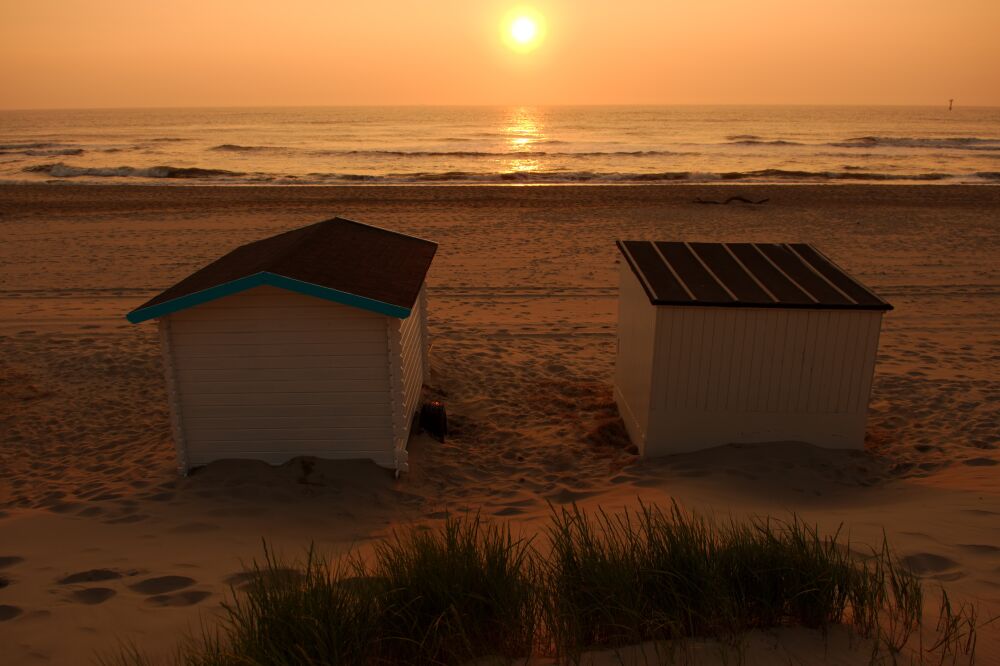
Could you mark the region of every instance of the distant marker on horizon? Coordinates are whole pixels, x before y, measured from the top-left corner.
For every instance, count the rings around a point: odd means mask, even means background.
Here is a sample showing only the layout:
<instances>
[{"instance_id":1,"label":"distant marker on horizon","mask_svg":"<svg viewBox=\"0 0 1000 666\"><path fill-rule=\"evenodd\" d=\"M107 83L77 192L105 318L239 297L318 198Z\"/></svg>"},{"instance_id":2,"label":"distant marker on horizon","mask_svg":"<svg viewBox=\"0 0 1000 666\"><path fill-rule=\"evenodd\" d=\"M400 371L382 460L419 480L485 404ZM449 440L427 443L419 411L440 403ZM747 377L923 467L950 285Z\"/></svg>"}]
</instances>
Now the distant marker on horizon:
<instances>
[{"instance_id":1,"label":"distant marker on horizon","mask_svg":"<svg viewBox=\"0 0 1000 666\"><path fill-rule=\"evenodd\" d=\"M949 100L949 111L951 111L953 107L954 98L953 100L953 98Z\"/></svg>"}]
</instances>

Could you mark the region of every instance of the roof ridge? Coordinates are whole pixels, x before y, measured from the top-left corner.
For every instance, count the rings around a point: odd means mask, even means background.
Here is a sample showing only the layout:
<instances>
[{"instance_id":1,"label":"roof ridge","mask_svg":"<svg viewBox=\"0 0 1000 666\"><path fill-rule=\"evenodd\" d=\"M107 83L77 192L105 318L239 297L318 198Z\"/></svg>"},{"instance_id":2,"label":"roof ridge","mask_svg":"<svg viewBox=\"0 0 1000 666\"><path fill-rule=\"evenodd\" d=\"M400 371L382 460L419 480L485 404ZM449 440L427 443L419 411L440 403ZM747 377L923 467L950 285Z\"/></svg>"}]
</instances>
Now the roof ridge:
<instances>
[{"instance_id":1,"label":"roof ridge","mask_svg":"<svg viewBox=\"0 0 1000 666\"><path fill-rule=\"evenodd\" d=\"M325 223L335 221L341 218L333 218L330 220L326 220L314 223L305 227L294 230L299 232L298 237L281 252L274 256L268 263L267 272L274 272L274 266L280 264L296 254L304 244L310 241L322 227Z\"/></svg>"},{"instance_id":2,"label":"roof ridge","mask_svg":"<svg viewBox=\"0 0 1000 666\"><path fill-rule=\"evenodd\" d=\"M414 235L410 233L394 229L390 229L339 216L315 224L317 225L337 221L350 223L359 226L410 239L417 240L439 246L437 242L423 237Z\"/></svg>"}]
</instances>

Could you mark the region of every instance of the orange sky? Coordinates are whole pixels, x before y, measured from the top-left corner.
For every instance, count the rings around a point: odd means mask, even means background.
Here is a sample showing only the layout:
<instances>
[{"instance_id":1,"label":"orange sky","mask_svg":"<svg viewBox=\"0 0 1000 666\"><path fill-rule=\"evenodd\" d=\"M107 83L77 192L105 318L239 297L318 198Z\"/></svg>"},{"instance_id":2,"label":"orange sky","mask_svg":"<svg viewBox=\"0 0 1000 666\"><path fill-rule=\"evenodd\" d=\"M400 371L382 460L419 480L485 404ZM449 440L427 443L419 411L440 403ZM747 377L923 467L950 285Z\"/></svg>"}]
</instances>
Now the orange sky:
<instances>
[{"instance_id":1,"label":"orange sky","mask_svg":"<svg viewBox=\"0 0 1000 666\"><path fill-rule=\"evenodd\" d=\"M542 0L535 2L480 0L285 0L277 3L254 0L0 0L0 108L163 106L261 106L401 104L940 104L952 96L965 105L1000 105L1000 0ZM530 54L513 53L500 39L499 24L506 13L519 3L534 6L548 18L546 43Z\"/></svg>"}]
</instances>

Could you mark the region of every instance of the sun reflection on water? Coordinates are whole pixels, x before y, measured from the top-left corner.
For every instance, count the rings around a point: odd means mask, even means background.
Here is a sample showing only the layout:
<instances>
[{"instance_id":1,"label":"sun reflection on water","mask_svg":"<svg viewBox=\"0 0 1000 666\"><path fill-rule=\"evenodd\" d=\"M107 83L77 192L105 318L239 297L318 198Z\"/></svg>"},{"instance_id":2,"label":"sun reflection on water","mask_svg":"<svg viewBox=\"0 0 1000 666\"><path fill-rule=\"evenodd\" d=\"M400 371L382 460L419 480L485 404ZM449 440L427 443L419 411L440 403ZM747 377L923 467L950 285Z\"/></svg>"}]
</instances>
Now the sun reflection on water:
<instances>
[{"instance_id":1,"label":"sun reflection on water","mask_svg":"<svg viewBox=\"0 0 1000 666\"><path fill-rule=\"evenodd\" d=\"M507 151L514 153L534 153L538 152L534 145L546 140L541 115L537 110L525 107L521 107L513 110L507 119L502 130ZM527 172L539 170L541 164L536 155L511 156L502 160L504 172Z\"/></svg>"}]
</instances>

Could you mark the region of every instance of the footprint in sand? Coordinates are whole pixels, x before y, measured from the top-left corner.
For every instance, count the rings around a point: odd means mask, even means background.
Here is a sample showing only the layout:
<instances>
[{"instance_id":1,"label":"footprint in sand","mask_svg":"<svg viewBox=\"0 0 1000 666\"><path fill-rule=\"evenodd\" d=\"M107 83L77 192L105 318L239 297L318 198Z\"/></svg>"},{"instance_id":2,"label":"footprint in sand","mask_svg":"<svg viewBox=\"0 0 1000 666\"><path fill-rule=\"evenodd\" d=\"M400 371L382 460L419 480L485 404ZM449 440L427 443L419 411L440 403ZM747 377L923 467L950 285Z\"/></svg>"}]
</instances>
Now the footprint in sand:
<instances>
[{"instance_id":1,"label":"footprint in sand","mask_svg":"<svg viewBox=\"0 0 1000 666\"><path fill-rule=\"evenodd\" d=\"M559 490L551 493L546 496L553 504L567 504L580 501L599 494L594 492L582 492L574 491L568 488L563 488Z\"/></svg>"},{"instance_id":2,"label":"footprint in sand","mask_svg":"<svg viewBox=\"0 0 1000 666\"><path fill-rule=\"evenodd\" d=\"M163 594L151 596L146 599L147 603L158 606L171 607L181 607L194 605L199 603L211 595L209 591L191 590L186 590L172 594Z\"/></svg>"},{"instance_id":3,"label":"footprint in sand","mask_svg":"<svg viewBox=\"0 0 1000 666\"><path fill-rule=\"evenodd\" d=\"M22 609L16 606L8 605L0 605L0 622L7 621L17 617L23 613Z\"/></svg>"},{"instance_id":4,"label":"footprint in sand","mask_svg":"<svg viewBox=\"0 0 1000 666\"><path fill-rule=\"evenodd\" d=\"M903 557L902 562L914 572L919 575L934 575L935 578L940 578L942 575L949 576L946 572L957 567L959 563L947 557L931 553L920 553Z\"/></svg>"},{"instance_id":5,"label":"footprint in sand","mask_svg":"<svg viewBox=\"0 0 1000 666\"><path fill-rule=\"evenodd\" d=\"M94 587L71 592L71 598L75 601L87 605L96 605L105 602L116 594L115 590L109 588L99 587Z\"/></svg>"},{"instance_id":6,"label":"footprint in sand","mask_svg":"<svg viewBox=\"0 0 1000 666\"><path fill-rule=\"evenodd\" d=\"M968 466L994 466L1000 464L997 460L992 459L983 457L974 458L965 460L964 464Z\"/></svg>"},{"instance_id":7,"label":"footprint in sand","mask_svg":"<svg viewBox=\"0 0 1000 666\"><path fill-rule=\"evenodd\" d=\"M232 574L224 578L223 582L230 587L240 589L245 589L255 574L252 572L245 571Z\"/></svg>"},{"instance_id":8,"label":"footprint in sand","mask_svg":"<svg viewBox=\"0 0 1000 666\"><path fill-rule=\"evenodd\" d=\"M958 547L972 554L985 555L991 555L1000 552L1000 547L986 544L959 544Z\"/></svg>"},{"instance_id":9,"label":"footprint in sand","mask_svg":"<svg viewBox=\"0 0 1000 666\"><path fill-rule=\"evenodd\" d=\"M197 581L189 577L172 575L151 578L144 580L129 586L130 589L144 595L164 595L194 585Z\"/></svg>"},{"instance_id":10,"label":"footprint in sand","mask_svg":"<svg viewBox=\"0 0 1000 666\"><path fill-rule=\"evenodd\" d=\"M222 580L228 586L237 590L244 591L250 587L251 583L259 574L254 571L241 571L227 576ZM261 573L266 576L269 573L286 579L292 579L298 581L302 580L303 576L302 571L292 568L275 568Z\"/></svg>"},{"instance_id":11,"label":"footprint in sand","mask_svg":"<svg viewBox=\"0 0 1000 666\"><path fill-rule=\"evenodd\" d=\"M83 571L74 573L57 580L57 584L64 585L97 582L120 579L125 576L137 575L139 571L132 571L124 572L116 570L103 568Z\"/></svg>"},{"instance_id":12,"label":"footprint in sand","mask_svg":"<svg viewBox=\"0 0 1000 666\"><path fill-rule=\"evenodd\" d=\"M20 563L24 561L24 557L14 556L0 556L0 569L4 568Z\"/></svg>"}]
</instances>

